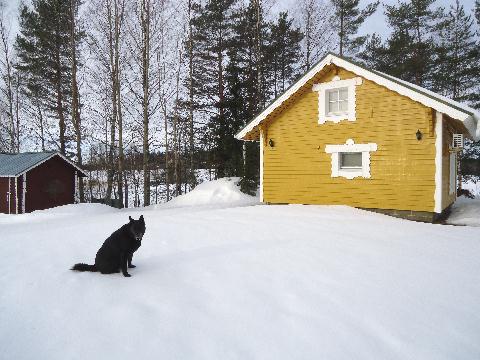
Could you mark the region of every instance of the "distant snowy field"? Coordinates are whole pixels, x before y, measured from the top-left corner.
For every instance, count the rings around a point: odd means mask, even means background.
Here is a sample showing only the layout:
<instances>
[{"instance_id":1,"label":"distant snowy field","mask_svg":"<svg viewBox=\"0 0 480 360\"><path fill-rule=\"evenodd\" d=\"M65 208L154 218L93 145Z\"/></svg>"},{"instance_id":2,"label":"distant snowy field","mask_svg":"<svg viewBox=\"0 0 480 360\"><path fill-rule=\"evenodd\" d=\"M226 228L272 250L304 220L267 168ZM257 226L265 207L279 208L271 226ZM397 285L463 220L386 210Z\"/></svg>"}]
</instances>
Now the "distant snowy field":
<instances>
[{"instance_id":1,"label":"distant snowy field","mask_svg":"<svg viewBox=\"0 0 480 360\"><path fill-rule=\"evenodd\" d=\"M90 359L223 359L480 359L480 227L434 225L411 222L341 206L259 206L257 200L240 193L233 181L223 180L203 184L194 191L163 206L118 210L95 204L72 205L25 215L0 215L0 359ZM68 270L76 261L92 263L97 249L111 232L126 222L129 215L137 219L142 213L148 228L142 246L135 256L131 279L120 274L76 273Z\"/></svg>"}]
</instances>

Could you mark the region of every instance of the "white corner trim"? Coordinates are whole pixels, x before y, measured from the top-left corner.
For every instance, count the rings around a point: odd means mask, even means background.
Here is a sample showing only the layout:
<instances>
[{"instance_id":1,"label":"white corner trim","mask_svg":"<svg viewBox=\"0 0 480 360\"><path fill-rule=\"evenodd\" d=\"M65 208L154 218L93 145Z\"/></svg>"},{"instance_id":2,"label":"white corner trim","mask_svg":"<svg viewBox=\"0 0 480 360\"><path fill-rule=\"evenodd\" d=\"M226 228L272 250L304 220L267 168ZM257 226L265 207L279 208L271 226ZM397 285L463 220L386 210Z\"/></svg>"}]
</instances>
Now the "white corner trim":
<instances>
[{"instance_id":1,"label":"white corner trim","mask_svg":"<svg viewBox=\"0 0 480 360\"><path fill-rule=\"evenodd\" d=\"M272 112L316 75L325 67L332 64L350 71L363 78L374 82L411 99L432 108L464 123L474 140L480 139L480 113L477 111L453 100L443 97L430 91L391 76L375 71L370 71L351 62L331 54L327 54L322 60L313 67L284 93L274 101L256 117L239 132L234 136L238 139L242 139L268 116Z\"/></svg>"},{"instance_id":2,"label":"white corner trim","mask_svg":"<svg viewBox=\"0 0 480 360\"><path fill-rule=\"evenodd\" d=\"M260 130L260 202L263 202L263 186L264 168L264 139L265 135L263 130Z\"/></svg>"},{"instance_id":3,"label":"white corner trim","mask_svg":"<svg viewBox=\"0 0 480 360\"><path fill-rule=\"evenodd\" d=\"M337 123L343 120L354 121L356 120L356 86L362 84L362 77L357 77L350 79L340 80L337 75L331 82L314 84L312 88L313 92L318 92L318 115L319 113L318 123L323 125L326 121L330 121ZM348 109L346 113L333 115L334 114L327 114L326 99L326 94L328 90L336 89L348 87Z\"/></svg>"},{"instance_id":4,"label":"white corner trim","mask_svg":"<svg viewBox=\"0 0 480 360\"><path fill-rule=\"evenodd\" d=\"M352 139L348 139L344 145L326 145L325 152L331 154L331 178L342 177L349 179L353 179L357 177L371 178L370 163L370 152L377 151L378 147L376 143L359 144L355 144ZM339 153L343 153L346 152L362 152L362 168L354 169L342 169L340 166L340 162Z\"/></svg>"},{"instance_id":5,"label":"white corner trim","mask_svg":"<svg viewBox=\"0 0 480 360\"><path fill-rule=\"evenodd\" d=\"M436 213L442 213L442 158L443 136L443 113L436 111L435 128L435 147L436 151L435 160L435 176L434 209Z\"/></svg>"}]
</instances>

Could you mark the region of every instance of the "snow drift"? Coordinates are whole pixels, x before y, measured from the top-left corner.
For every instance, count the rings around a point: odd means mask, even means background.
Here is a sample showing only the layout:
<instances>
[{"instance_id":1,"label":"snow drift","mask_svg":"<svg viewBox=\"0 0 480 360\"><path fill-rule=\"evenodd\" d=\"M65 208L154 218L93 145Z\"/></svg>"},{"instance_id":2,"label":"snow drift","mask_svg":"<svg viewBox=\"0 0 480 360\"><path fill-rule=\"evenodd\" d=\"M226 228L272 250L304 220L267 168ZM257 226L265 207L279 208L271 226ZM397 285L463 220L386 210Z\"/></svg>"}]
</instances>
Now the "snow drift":
<instances>
[{"instance_id":1,"label":"snow drift","mask_svg":"<svg viewBox=\"0 0 480 360\"><path fill-rule=\"evenodd\" d=\"M0 265L0 359L34 359L62 360L91 359L275 359L384 359L480 359L480 228L416 223L340 206L237 206L244 201L250 205L254 200L237 193L231 182L222 180L212 184L205 184L179 200L183 208L117 210L97 205L70 206L26 215L0 217L0 243L2 258ZM76 262L92 262L99 247L110 233L128 221L128 215L137 218L144 213L147 228L142 246L132 259L137 268L130 270L132 278L125 278L120 274L76 273L68 270ZM215 201L219 208L205 206L207 199Z\"/></svg>"},{"instance_id":2,"label":"snow drift","mask_svg":"<svg viewBox=\"0 0 480 360\"><path fill-rule=\"evenodd\" d=\"M459 225L480 226L480 198L472 199L467 198L463 197L459 197L455 203L452 208L452 212L447 221L450 224Z\"/></svg>"},{"instance_id":3,"label":"snow drift","mask_svg":"<svg viewBox=\"0 0 480 360\"><path fill-rule=\"evenodd\" d=\"M229 207L254 205L259 203L259 199L256 197L250 196L240 191L239 184L240 178L236 177L229 178L221 178L217 180L207 181L200 184L192 191L172 199L167 204L155 205L159 208L178 207L201 206L218 207L223 205Z\"/></svg>"}]
</instances>

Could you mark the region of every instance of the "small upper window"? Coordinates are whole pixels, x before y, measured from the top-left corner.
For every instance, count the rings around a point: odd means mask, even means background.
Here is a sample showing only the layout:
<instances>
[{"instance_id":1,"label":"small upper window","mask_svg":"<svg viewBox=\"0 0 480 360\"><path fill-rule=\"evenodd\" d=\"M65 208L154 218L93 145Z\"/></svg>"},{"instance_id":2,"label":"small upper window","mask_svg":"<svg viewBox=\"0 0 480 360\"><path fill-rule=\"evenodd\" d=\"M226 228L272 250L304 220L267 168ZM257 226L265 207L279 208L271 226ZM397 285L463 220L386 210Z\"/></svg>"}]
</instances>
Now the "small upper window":
<instances>
[{"instance_id":1,"label":"small upper window","mask_svg":"<svg viewBox=\"0 0 480 360\"><path fill-rule=\"evenodd\" d=\"M347 87L343 88L333 89L327 91L328 103L328 115L339 115L344 114L348 112L348 88Z\"/></svg>"},{"instance_id":2,"label":"small upper window","mask_svg":"<svg viewBox=\"0 0 480 360\"><path fill-rule=\"evenodd\" d=\"M323 124L327 121L331 121L337 123L343 120L355 121L356 115L356 105L355 101L356 95L356 87L362 83L362 78L358 77L354 78L341 80L337 75L329 82L314 84L313 91L317 91L319 95L318 112L318 123Z\"/></svg>"},{"instance_id":3,"label":"small upper window","mask_svg":"<svg viewBox=\"0 0 480 360\"><path fill-rule=\"evenodd\" d=\"M362 167L362 153L360 152L343 152L345 153L340 153L340 168L348 170L349 169L361 169Z\"/></svg>"}]
</instances>

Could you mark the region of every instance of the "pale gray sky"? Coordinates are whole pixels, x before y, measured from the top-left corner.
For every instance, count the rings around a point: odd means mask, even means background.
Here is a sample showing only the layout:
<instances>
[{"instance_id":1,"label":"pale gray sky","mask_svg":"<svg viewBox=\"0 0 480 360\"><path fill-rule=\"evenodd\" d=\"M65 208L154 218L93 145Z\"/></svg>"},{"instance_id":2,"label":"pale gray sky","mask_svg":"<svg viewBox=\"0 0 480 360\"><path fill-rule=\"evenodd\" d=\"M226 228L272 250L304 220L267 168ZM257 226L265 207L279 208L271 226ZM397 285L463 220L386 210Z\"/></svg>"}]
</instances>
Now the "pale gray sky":
<instances>
[{"instance_id":1,"label":"pale gray sky","mask_svg":"<svg viewBox=\"0 0 480 360\"><path fill-rule=\"evenodd\" d=\"M385 20L383 4L394 4L398 2L398 0L383 0L377 11L364 23L360 31L365 34L375 32L385 37L388 33L388 29ZM21 0L4 0L7 6L7 12L12 22L13 33L16 28L18 21L18 5ZM277 0L279 9L284 10L294 10L295 8L296 0ZM460 0L460 3L463 4L467 12L471 13L474 7L475 0ZM454 4L454 0L437 0L437 4L448 8ZM361 3L368 4L371 0L361 0ZM23 0L27 2L30 0Z\"/></svg>"},{"instance_id":2,"label":"pale gray sky","mask_svg":"<svg viewBox=\"0 0 480 360\"><path fill-rule=\"evenodd\" d=\"M384 11L383 4L391 5L399 2L396 0L381 0L381 4L379 6L377 10L363 25L360 31L363 33L368 34L375 32L381 34L379 35L386 36L388 33L388 28L385 21ZM282 7L286 9L294 9L295 7L296 0L278 0ZM473 9L475 0L460 0L460 2L465 8L466 12L470 13ZM437 0L436 4L448 8L454 4L454 0ZM364 6L369 3L374 1L372 0L361 0L360 3Z\"/></svg>"}]
</instances>

